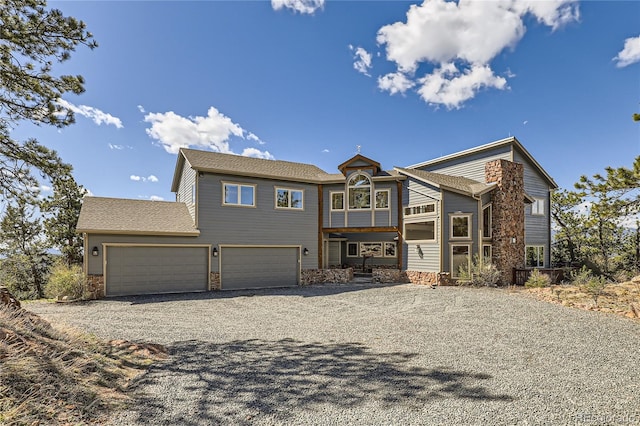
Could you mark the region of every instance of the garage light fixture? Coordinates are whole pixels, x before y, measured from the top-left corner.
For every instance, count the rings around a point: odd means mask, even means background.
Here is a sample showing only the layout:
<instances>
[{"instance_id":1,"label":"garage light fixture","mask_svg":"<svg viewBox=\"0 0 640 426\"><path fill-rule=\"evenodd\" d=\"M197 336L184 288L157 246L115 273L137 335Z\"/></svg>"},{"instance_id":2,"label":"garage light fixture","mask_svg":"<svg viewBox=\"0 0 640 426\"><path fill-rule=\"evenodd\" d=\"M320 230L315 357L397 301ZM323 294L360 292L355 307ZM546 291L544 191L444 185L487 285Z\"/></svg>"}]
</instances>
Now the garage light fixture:
<instances>
[{"instance_id":1,"label":"garage light fixture","mask_svg":"<svg viewBox=\"0 0 640 426\"><path fill-rule=\"evenodd\" d=\"M309 250L306 248L304 248L303 251L303 255L307 256L309 254Z\"/></svg>"},{"instance_id":2,"label":"garage light fixture","mask_svg":"<svg viewBox=\"0 0 640 426\"><path fill-rule=\"evenodd\" d=\"M94 246L91 252L93 256L97 256L99 255L99 251L97 246Z\"/></svg>"},{"instance_id":3,"label":"garage light fixture","mask_svg":"<svg viewBox=\"0 0 640 426\"><path fill-rule=\"evenodd\" d=\"M218 250L215 246L212 251L212 256L214 257L218 257Z\"/></svg>"}]
</instances>

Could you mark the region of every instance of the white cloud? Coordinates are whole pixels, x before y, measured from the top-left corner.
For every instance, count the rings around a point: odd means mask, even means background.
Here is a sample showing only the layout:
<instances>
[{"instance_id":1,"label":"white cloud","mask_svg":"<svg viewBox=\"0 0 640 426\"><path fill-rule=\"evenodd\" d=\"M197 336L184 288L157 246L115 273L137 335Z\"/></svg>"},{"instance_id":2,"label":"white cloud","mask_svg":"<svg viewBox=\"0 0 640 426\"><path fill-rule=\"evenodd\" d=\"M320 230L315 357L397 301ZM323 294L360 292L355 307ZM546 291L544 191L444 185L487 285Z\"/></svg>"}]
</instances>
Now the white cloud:
<instances>
[{"instance_id":1,"label":"white cloud","mask_svg":"<svg viewBox=\"0 0 640 426\"><path fill-rule=\"evenodd\" d=\"M466 101L474 97L477 92L484 88L489 88L504 89L506 86L506 80L502 77L498 77L494 75L492 70L487 66L474 66L461 72L457 69L453 63L449 63L435 70L432 74L428 74L419 80L420 86L418 92L424 101L431 104L440 104L450 108L459 108Z\"/></svg>"},{"instance_id":2,"label":"white cloud","mask_svg":"<svg viewBox=\"0 0 640 426\"><path fill-rule=\"evenodd\" d=\"M137 110L138 108L139 112L144 113L146 112L143 106L141 105L137 105Z\"/></svg>"},{"instance_id":3,"label":"white cloud","mask_svg":"<svg viewBox=\"0 0 640 426\"><path fill-rule=\"evenodd\" d=\"M243 156L250 157L272 160L276 158L267 151L261 151L255 148L245 148L242 153L241 155Z\"/></svg>"},{"instance_id":4,"label":"white cloud","mask_svg":"<svg viewBox=\"0 0 640 426\"><path fill-rule=\"evenodd\" d=\"M164 201L164 198L160 196L153 195L148 198L152 201Z\"/></svg>"},{"instance_id":5,"label":"white cloud","mask_svg":"<svg viewBox=\"0 0 640 426\"><path fill-rule=\"evenodd\" d=\"M287 8L299 13L304 14L311 14L315 13L318 9L322 9L324 6L325 0L271 0L271 3L274 10L279 10L283 8Z\"/></svg>"},{"instance_id":6,"label":"white cloud","mask_svg":"<svg viewBox=\"0 0 640 426\"><path fill-rule=\"evenodd\" d=\"M75 105L63 99L58 99L58 103L64 108L71 110L76 114L81 115L92 120L95 124L99 125L103 124L109 125L113 125L117 128L122 128L124 127L120 119L91 106L81 105Z\"/></svg>"},{"instance_id":7,"label":"white cloud","mask_svg":"<svg viewBox=\"0 0 640 426\"><path fill-rule=\"evenodd\" d=\"M322 153L329 153L330 152L329 149L324 149L323 148Z\"/></svg>"},{"instance_id":8,"label":"white cloud","mask_svg":"<svg viewBox=\"0 0 640 426\"><path fill-rule=\"evenodd\" d=\"M380 27L377 36L377 43L385 46L387 59L396 65L397 72L378 78L378 86L383 90L388 90L391 94L405 91L412 86L411 81L420 83L418 91L426 102L458 108L467 100L473 98L480 89L487 88L503 89L507 87L505 78L496 76L489 63L501 52L509 48L514 48L524 35L526 30L523 19L525 15L532 15L541 23L555 29L580 18L576 0L555 0L549 1L527 0L498 0L486 1L462 0L458 2L441 0L425 0L422 4L409 6L406 22L398 22ZM433 67L430 72L415 78L416 73L422 64L429 64ZM513 75L507 70L507 76Z\"/></svg>"},{"instance_id":9,"label":"white cloud","mask_svg":"<svg viewBox=\"0 0 640 426\"><path fill-rule=\"evenodd\" d=\"M354 51L354 62L353 67L359 72L365 75L370 77L369 71L373 65L371 63L372 59L372 55L363 48L361 47L354 48L353 45L349 45L350 50Z\"/></svg>"},{"instance_id":10,"label":"white cloud","mask_svg":"<svg viewBox=\"0 0 640 426\"><path fill-rule=\"evenodd\" d=\"M614 60L617 61L616 66L620 68L625 67L632 64L640 61L640 36L625 39L624 49L618 53Z\"/></svg>"},{"instance_id":11,"label":"white cloud","mask_svg":"<svg viewBox=\"0 0 640 426\"><path fill-rule=\"evenodd\" d=\"M112 150L123 150L124 148L124 146L123 145L119 145L108 143L108 147Z\"/></svg>"},{"instance_id":12,"label":"white cloud","mask_svg":"<svg viewBox=\"0 0 640 426\"><path fill-rule=\"evenodd\" d=\"M171 111L164 113L148 113L144 118L145 122L151 123L151 127L146 130L147 134L156 141L169 153L176 154L180 148L194 147L201 149L207 149L217 152L235 154L230 145L230 140L234 137L253 141L264 144L254 133L246 131L242 127L220 112L214 107L210 107L206 117L199 116L191 117L183 117ZM265 158L273 157L266 151L246 148L244 152L249 152L250 156Z\"/></svg>"},{"instance_id":13,"label":"white cloud","mask_svg":"<svg viewBox=\"0 0 640 426\"><path fill-rule=\"evenodd\" d=\"M147 177L140 176L136 175L131 175L130 178L130 180L134 181L151 182L157 182L160 180L154 175L150 175Z\"/></svg>"},{"instance_id":14,"label":"white cloud","mask_svg":"<svg viewBox=\"0 0 640 426\"><path fill-rule=\"evenodd\" d=\"M391 92L389 94L403 93L414 86L415 86L415 82L409 78L402 72L396 72L394 73L390 73L379 77L377 81L378 83L378 87L382 90Z\"/></svg>"}]
</instances>

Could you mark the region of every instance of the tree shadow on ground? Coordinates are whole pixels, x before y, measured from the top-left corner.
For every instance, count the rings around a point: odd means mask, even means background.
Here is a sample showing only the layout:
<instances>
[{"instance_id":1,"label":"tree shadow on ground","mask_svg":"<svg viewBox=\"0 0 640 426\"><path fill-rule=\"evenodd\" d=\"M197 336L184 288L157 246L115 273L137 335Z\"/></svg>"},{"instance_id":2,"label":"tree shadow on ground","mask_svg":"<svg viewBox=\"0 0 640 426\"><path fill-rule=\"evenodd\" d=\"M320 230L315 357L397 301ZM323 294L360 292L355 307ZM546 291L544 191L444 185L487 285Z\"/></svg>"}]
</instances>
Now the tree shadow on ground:
<instances>
[{"instance_id":1,"label":"tree shadow on ground","mask_svg":"<svg viewBox=\"0 0 640 426\"><path fill-rule=\"evenodd\" d=\"M511 402L514 398L508 395L494 393L487 387L492 376L480 373L452 370L445 367L421 368L411 361L419 355L407 353L374 353L360 343L306 343L290 339L267 341L252 339L219 344L190 341L178 343L170 349L171 359L154 367L134 385L135 401L128 414L139 424L249 424L264 416L283 423L296 417L294 412L320 410L327 404L342 411L368 404L382 410L401 407L405 410L423 410L426 404L449 398L483 401Z\"/></svg>"}]
</instances>

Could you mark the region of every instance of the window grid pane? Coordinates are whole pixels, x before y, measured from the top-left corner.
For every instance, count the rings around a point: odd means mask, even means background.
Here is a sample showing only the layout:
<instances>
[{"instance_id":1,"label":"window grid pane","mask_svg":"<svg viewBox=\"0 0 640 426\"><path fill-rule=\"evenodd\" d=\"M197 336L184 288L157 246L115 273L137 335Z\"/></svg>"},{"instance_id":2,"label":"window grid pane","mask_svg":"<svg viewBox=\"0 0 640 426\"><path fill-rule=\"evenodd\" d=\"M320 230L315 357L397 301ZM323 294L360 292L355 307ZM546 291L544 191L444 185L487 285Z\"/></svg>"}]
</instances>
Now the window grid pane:
<instances>
[{"instance_id":1,"label":"window grid pane","mask_svg":"<svg viewBox=\"0 0 640 426\"><path fill-rule=\"evenodd\" d=\"M469 217L452 217L452 237L469 237Z\"/></svg>"}]
</instances>

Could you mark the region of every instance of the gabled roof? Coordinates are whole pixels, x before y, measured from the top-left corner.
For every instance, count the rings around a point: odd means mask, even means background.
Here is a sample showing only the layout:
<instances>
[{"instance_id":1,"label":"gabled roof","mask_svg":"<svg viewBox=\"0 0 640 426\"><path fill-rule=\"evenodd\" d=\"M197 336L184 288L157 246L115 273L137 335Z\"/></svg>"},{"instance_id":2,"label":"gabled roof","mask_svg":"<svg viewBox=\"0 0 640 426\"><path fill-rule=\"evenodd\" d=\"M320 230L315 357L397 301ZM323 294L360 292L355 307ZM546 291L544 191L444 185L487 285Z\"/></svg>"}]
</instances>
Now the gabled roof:
<instances>
[{"instance_id":1,"label":"gabled roof","mask_svg":"<svg viewBox=\"0 0 640 426\"><path fill-rule=\"evenodd\" d=\"M277 160L260 159L232 154L227 154L182 148L179 153L171 191L176 192L182 168L186 160L193 169L197 171L236 175L241 176L267 178L279 180L313 183L320 183L334 179L334 175L329 174L316 166L308 164Z\"/></svg>"},{"instance_id":2,"label":"gabled roof","mask_svg":"<svg viewBox=\"0 0 640 426\"><path fill-rule=\"evenodd\" d=\"M371 159L360 154L356 154L356 155L339 165L338 168L346 177L350 169L367 168L367 166L357 165L359 166L353 166L354 163L365 163L370 167L374 169L374 175L378 174L381 169L381 164Z\"/></svg>"},{"instance_id":3,"label":"gabled roof","mask_svg":"<svg viewBox=\"0 0 640 426\"><path fill-rule=\"evenodd\" d=\"M443 189L468 195L479 195L491 190L497 185L494 183L484 183L460 176L455 176L432 172L415 169L408 169L396 167L395 170L401 173L436 187Z\"/></svg>"},{"instance_id":4,"label":"gabled roof","mask_svg":"<svg viewBox=\"0 0 640 426\"><path fill-rule=\"evenodd\" d=\"M515 137L510 137L496 141L469 149L461 151L434 159L408 166L409 169L417 168L436 165L450 160L460 158L490 150L507 145L514 147L520 151L523 155L537 170L547 181L550 187L554 189L559 187L553 179Z\"/></svg>"},{"instance_id":5,"label":"gabled roof","mask_svg":"<svg viewBox=\"0 0 640 426\"><path fill-rule=\"evenodd\" d=\"M196 229L192 218L185 203L96 197L84 197L81 210L76 228L77 232L109 234L169 235L176 236L197 236L201 233Z\"/></svg>"}]
</instances>

